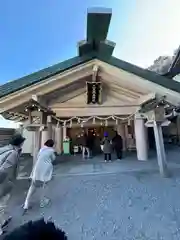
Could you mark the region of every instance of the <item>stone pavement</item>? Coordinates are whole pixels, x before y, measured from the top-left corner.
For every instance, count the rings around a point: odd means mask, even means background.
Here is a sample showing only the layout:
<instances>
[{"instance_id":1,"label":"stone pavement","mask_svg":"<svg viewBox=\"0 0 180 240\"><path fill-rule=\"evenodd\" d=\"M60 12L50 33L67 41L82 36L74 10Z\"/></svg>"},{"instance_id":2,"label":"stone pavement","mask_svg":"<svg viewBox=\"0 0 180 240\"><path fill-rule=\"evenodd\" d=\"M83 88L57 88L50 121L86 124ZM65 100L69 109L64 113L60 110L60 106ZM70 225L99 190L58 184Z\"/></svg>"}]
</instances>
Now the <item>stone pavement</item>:
<instances>
[{"instance_id":1,"label":"stone pavement","mask_svg":"<svg viewBox=\"0 0 180 240\"><path fill-rule=\"evenodd\" d=\"M179 202L180 196L180 165L178 159L179 155L178 151L176 157L170 152L169 165L172 172L172 178L161 178L158 173L157 162L153 159L148 162L138 162L132 158L128 158L118 162L106 163L102 162L102 159L96 159L83 162L80 160L76 162L61 163L55 167L55 175L49 187L48 194L52 200L51 204L44 209L40 209L38 205L38 196L35 196L32 210L26 215L22 216L21 206L24 200L29 184L28 180L24 178L18 181L9 206L9 210L12 214L14 218L11 229L31 219L36 219L43 216L47 219L51 216L55 223L66 231L70 240L84 239L89 240L95 239L99 240L103 239L113 240L128 239L165 239L172 240L180 239L180 206Z\"/></svg>"},{"instance_id":2,"label":"stone pavement","mask_svg":"<svg viewBox=\"0 0 180 240\"><path fill-rule=\"evenodd\" d=\"M57 158L57 163L54 169L54 175L59 176L82 175L101 174L121 172L122 173L128 172L141 171L145 172L154 171L158 172L158 166L155 152L150 152L150 156L148 161L138 161L136 158L136 154L132 153L124 157L120 162L116 160L115 156L112 157L113 163L108 163L104 164L103 155L100 155L88 160L82 160L81 155L73 156L61 156ZM171 148L166 152L167 156L168 165L170 169L179 168L180 166L180 148ZM18 179L27 179L30 175L32 168L32 158L31 157L27 158L22 158L20 168Z\"/></svg>"}]
</instances>

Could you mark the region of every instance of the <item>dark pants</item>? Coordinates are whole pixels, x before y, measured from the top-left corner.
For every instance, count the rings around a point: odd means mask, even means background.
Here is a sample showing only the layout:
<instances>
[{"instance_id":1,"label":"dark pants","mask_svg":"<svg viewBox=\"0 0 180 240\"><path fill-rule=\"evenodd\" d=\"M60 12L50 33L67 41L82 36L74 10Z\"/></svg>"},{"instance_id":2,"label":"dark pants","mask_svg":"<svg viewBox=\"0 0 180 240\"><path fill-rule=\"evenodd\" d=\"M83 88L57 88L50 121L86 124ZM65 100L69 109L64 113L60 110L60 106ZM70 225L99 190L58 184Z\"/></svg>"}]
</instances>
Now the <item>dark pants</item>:
<instances>
[{"instance_id":1,"label":"dark pants","mask_svg":"<svg viewBox=\"0 0 180 240\"><path fill-rule=\"evenodd\" d=\"M122 149L115 149L117 157L117 159L121 159L122 157Z\"/></svg>"},{"instance_id":2,"label":"dark pants","mask_svg":"<svg viewBox=\"0 0 180 240\"><path fill-rule=\"evenodd\" d=\"M104 153L104 160L107 161L111 161L111 153Z\"/></svg>"}]
</instances>

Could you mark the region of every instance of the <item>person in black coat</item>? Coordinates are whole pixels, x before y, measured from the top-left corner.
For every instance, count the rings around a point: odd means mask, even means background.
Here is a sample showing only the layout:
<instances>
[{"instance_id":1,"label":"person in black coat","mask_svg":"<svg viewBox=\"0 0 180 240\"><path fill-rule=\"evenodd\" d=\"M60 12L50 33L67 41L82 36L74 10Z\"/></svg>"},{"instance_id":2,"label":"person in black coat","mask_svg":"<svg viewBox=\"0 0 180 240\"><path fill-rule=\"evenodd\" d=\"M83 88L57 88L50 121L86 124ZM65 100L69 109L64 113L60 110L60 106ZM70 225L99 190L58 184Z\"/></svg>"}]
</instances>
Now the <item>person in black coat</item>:
<instances>
[{"instance_id":1,"label":"person in black coat","mask_svg":"<svg viewBox=\"0 0 180 240\"><path fill-rule=\"evenodd\" d=\"M87 154L87 158L90 158L90 154L89 141L89 137L85 132L83 136L82 137L82 141L81 139L82 143L81 142L82 146L82 154L84 160L86 157L86 152Z\"/></svg>"},{"instance_id":2,"label":"person in black coat","mask_svg":"<svg viewBox=\"0 0 180 240\"><path fill-rule=\"evenodd\" d=\"M120 159L118 160L122 159L122 155L123 141L121 136L120 136L116 131L115 136L113 139L113 143L114 149L116 153L117 157L117 159Z\"/></svg>"}]
</instances>

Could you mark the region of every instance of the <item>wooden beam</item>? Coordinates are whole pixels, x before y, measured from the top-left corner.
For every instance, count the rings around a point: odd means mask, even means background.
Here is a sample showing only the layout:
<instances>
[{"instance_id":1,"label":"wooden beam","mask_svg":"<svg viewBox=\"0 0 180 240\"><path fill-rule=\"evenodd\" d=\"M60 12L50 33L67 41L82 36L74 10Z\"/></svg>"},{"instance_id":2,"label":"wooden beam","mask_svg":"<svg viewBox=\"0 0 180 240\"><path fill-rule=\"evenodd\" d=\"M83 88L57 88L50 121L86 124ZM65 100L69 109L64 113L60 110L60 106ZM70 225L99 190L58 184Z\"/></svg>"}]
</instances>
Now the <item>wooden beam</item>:
<instances>
[{"instance_id":1,"label":"wooden beam","mask_svg":"<svg viewBox=\"0 0 180 240\"><path fill-rule=\"evenodd\" d=\"M156 98L156 94L154 93L149 93L149 94L141 96L138 100L138 101L140 105L144 104L149 101L154 100Z\"/></svg>"},{"instance_id":2,"label":"wooden beam","mask_svg":"<svg viewBox=\"0 0 180 240\"><path fill-rule=\"evenodd\" d=\"M147 94L150 92L149 89L150 88L145 87L143 83L139 84L139 82L136 82L134 78L133 80L133 77L127 73L122 71L121 69L118 69L119 73L118 75L114 74L114 72L107 72L107 70L103 68L103 72L102 70L99 74L101 78L105 81L106 81L110 84L121 87L121 88L129 90L132 94L136 94L139 96L141 96L143 94ZM143 78L142 81L144 80Z\"/></svg>"},{"instance_id":3,"label":"wooden beam","mask_svg":"<svg viewBox=\"0 0 180 240\"><path fill-rule=\"evenodd\" d=\"M68 94L68 95L73 94L73 92L80 90L78 91L80 91L86 87L86 80L91 80L91 76L86 77L88 78L82 78L70 84L67 84L65 85L61 88L59 88L52 92L48 94L43 96L47 104L47 105L51 105L51 104L56 102L60 100L61 101L60 99Z\"/></svg>"},{"instance_id":4,"label":"wooden beam","mask_svg":"<svg viewBox=\"0 0 180 240\"><path fill-rule=\"evenodd\" d=\"M149 81L134 74L132 74L123 70L110 65L110 64L102 62L103 61L97 61L97 63L100 67L101 71L100 76L101 76L106 79L109 77L109 79L112 79L112 83L116 77L117 78L119 79L119 84L124 87L132 86L137 92L138 90L138 89L145 94L149 93L151 89L158 94L162 96L166 94L167 100L167 101L174 105L179 105L180 101L180 95L178 92L171 90L153 82Z\"/></svg>"},{"instance_id":5,"label":"wooden beam","mask_svg":"<svg viewBox=\"0 0 180 240\"><path fill-rule=\"evenodd\" d=\"M114 81L116 79L112 79L112 82L104 78L103 78L102 82L106 83L106 85L108 85L112 90L123 94L127 96L128 97L130 97L136 99L142 96L142 94L138 92L135 91L137 90L133 90L127 87L126 88L122 86L120 86L120 80L116 80L116 84Z\"/></svg>"},{"instance_id":6,"label":"wooden beam","mask_svg":"<svg viewBox=\"0 0 180 240\"><path fill-rule=\"evenodd\" d=\"M56 89L60 88L69 83L69 84L79 80L80 79L84 78L92 74L92 66L94 65L94 61L89 61L89 62L68 70L62 73L52 77L42 82L29 87L12 94L8 95L8 96L1 99L0 100L0 113L7 111L23 104L24 103L28 102L35 93L39 93L39 95L44 96L44 95L56 90Z\"/></svg>"},{"instance_id":7,"label":"wooden beam","mask_svg":"<svg viewBox=\"0 0 180 240\"><path fill-rule=\"evenodd\" d=\"M123 106L101 107L97 106L99 107L88 107L80 108L75 107L75 108L70 107L66 108L52 108L52 109L56 114L57 117L67 117L69 118L71 116L94 116L106 116L107 114L110 115L130 115L135 113L139 108L139 106Z\"/></svg>"},{"instance_id":8,"label":"wooden beam","mask_svg":"<svg viewBox=\"0 0 180 240\"><path fill-rule=\"evenodd\" d=\"M97 79L97 76L99 68L98 65L94 65L93 68L92 80L94 83Z\"/></svg>"},{"instance_id":9,"label":"wooden beam","mask_svg":"<svg viewBox=\"0 0 180 240\"><path fill-rule=\"evenodd\" d=\"M69 93L65 94L66 95L62 95L58 98L56 99L54 99L50 102L48 106L50 107L58 104L63 103L76 97L86 92L86 88L84 87L85 88L81 88Z\"/></svg>"},{"instance_id":10,"label":"wooden beam","mask_svg":"<svg viewBox=\"0 0 180 240\"><path fill-rule=\"evenodd\" d=\"M138 104L138 98L135 98L129 95L129 97L127 94L117 90L117 89L110 88L109 93L110 96L116 96L118 99L128 103L133 103L137 102Z\"/></svg>"},{"instance_id":11,"label":"wooden beam","mask_svg":"<svg viewBox=\"0 0 180 240\"><path fill-rule=\"evenodd\" d=\"M143 113L151 111L155 109L160 105L160 106L164 106L168 103L165 101L165 96L164 96L160 98L156 97L155 99L150 99L146 101L146 102L141 105L140 113L141 112Z\"/></svg>"}]
</instances>

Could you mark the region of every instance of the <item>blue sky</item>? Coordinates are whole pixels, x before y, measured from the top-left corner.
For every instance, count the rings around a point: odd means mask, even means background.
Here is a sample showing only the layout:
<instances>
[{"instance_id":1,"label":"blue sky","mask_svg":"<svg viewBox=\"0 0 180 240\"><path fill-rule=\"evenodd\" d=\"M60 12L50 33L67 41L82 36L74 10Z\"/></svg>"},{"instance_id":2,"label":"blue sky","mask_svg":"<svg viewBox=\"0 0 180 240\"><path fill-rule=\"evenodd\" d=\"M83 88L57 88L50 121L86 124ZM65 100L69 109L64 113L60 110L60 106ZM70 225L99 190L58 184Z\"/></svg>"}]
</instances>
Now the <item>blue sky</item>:
<instances>
[{"instance_id":1,"label":"blue sky","mask_svg":"<svg viewBox=\"0 0 180 240\"><path fill-rule=\"evenodd\" d=\"M0 84L1 84L56 63L76 55L76 43L80 40L84 39L86 34L86 15L88 7L97 6L109 7L112 8L113 15L108 36L109 39L115 41L117 45L114 54L115 56L143 67L147 67L157 57L162 54L170 54L180 44L180 34L175 27L180 21L179 10L180 4L180 0L145 0L85 0L68 0L64 1L56 0L33 0L29 1L19 0L14 1L10 0L0 1L0 45L1 43L0 52Z\"/></svg>"},{"instance_id":2,"label":"blue sky","mask_svg":"<svg viewBox=\"0 0 180 240\"><path fill-rule=\"evenodd\" d=\"M84 39L86 34L86 18L87 8L91 6L100 6L111 7L113 10L113 22L109 34L109 38L113 40L116 32L121 30L122 36L120 40L123 44L123 33L126 30L128 14L132 11L134 1L130 1L132 4L125 4L125 1L121 0L85 0L87 1L79 0L68 0L64 1L56 0L33 0L29 1L19 0L14 1L10 0L1 1L0 6L1 45L0 64L1 68L0 83L3 83L7 81L27 74L76 55L76 45L78 41Z\"/></svg>"},{"instance_id":3,"label":"blue sky","mask_svg":"<svg viewBox=\"0 0 180 240\"><path fill-rule=\"evenodd\" d=\"M179 15L180 4L179 0L96 0L68 0L64 1L58 0L29 0L31 1L18 0L14 1L10 0L0 1L0 84L12 80L74 56L77 54L76 44L79 40L83 40L86 35L86 20L87 8L96 6L112 8L113 15L108 36L108 39L116 42L116 46L114 56L143 67L147 67L152 63L154 59L160 55L172 54L174 49L180 44L180 31L177 31L176 25L180 22L180 13Z\"/></svg>"}]
</instances>

